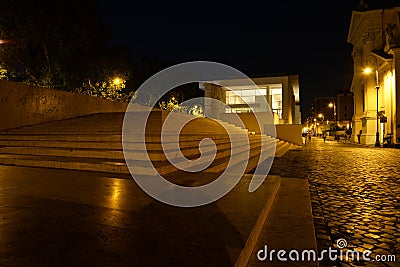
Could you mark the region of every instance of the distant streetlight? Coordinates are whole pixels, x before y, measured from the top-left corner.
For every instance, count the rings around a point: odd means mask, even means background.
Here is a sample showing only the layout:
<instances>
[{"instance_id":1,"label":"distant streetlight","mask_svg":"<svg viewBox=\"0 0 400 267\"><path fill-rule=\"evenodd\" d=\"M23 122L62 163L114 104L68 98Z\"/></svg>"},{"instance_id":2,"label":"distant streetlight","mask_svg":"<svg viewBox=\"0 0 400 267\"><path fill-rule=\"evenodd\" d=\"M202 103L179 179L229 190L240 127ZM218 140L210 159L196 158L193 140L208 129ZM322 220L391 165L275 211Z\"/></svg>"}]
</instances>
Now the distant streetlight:
<instances>
[{"instance_id":1,"label":"distant streetlight","mask_svg":"<svg viewBox=\"0 0 400 267\"><path fill-rule=\"evenodd\" d=\"M337 127L337 119L336 108L336 104L335 102L333 103L329 103L328 107L329 106L331 108L333 108L334 116L335 124Z\"/></svg>"},{"instance_id":2,"label":"distant streetlight","mask_svg":"<svg viewBox=\"0 0 400 267\"><path fill-rule=\"evenodd\" d=\"M375 90L376 88L376 98L377 108L376 119L377 117L376 124L376 138L375 147L380 147L379 128L379 87L380 89L379 84L378 67L376 63L375 73L376 83ZM364 74L371 74L373 70L369 67L366 67L364 70Z\"/></svg>"},{"instance_id":3,"label":"distant streetlight","mask_svg":"<svg viewBox=\"0 0 400 267\"><path fill-rule=\"evenodd\" d=\"M116 86L119 86L121 83L122 82L120 78L116 78L113 80L113 84Z\"/></svg>"},{"instance_id":4,"label":"distant streetlight","mask_svg":"<svg viewBox=\"0 0 400 267\"><path fill-rule=\"evenodd\" d=\"M322 119L321 124L322 125L323 125L324 117L324 116L321 112L319 115L318 113L318 118ZM318 134L318 130L317 128L317 132ZM319 125L319 124L320 123L316 124Z\"/></svg>"},{"instance_id":5,"label":"distant streetlight","mask_svg":"<svg viewBox=\"0 0 400 267\"><path fill-rule=\"evenodd\" d=\"M314 135L316 130L317 132L317 120L318 119L314 118Z\"/></svg>"},{"instance_id":6,"label":"distant streetlight","mask_svg":"<svg viewBox=\"0 0 400 267\"><path fill-rule=\"evenodd\" d=\"M7 44L12 42L10 40L0 39L0 45L3 44Z\"/></svg>"}]
</instances>

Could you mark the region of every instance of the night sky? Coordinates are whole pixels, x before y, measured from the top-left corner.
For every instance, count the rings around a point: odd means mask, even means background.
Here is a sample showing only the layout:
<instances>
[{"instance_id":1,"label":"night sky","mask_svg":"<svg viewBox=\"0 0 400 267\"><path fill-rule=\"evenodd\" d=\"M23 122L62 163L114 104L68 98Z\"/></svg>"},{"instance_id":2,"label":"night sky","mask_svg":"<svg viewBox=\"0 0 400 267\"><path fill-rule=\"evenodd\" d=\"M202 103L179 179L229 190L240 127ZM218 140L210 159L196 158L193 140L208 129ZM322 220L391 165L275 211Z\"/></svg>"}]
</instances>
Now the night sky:
<instances>
[{"instance_id":1,"label":"night sky","mask_svg":"<svg viewBox=\"0 0 400 267\"><path fill-rule=\"evenodd\" d=\"M351 53L352 47L347 41L352 11L357 8L360 0L324 1L263 1L261 5L247 1L214 2L198 1L189 1L178 3L166 1L160 4L152 1L141 2L116 0L112 1L96 0L99 5L99 14L113 30L113 43L125 45L136 59L147 57L157 57L175 63L197 60L214 61L232 66L249 76L278 73L295 74L300 75L300 93L303 118L309 113L314 96L333 96L341 89L350 87L353 73ZM400 1L365 1L370 9L390 5L400 5Z\"/></svg>"}]
</instances>

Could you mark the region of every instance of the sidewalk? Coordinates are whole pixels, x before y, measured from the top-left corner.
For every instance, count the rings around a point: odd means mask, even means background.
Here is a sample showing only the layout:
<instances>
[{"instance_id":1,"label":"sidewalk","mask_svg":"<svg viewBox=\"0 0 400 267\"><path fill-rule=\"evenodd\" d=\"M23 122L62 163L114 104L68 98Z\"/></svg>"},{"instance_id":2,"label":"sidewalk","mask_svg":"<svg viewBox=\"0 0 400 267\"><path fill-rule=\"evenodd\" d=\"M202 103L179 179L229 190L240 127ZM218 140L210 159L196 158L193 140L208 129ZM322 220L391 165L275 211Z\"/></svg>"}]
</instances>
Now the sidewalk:
<instances>
[{"instance_id":1,"label":"sidewalk","mask_svg":"<svg viewBox=\"0 0 400 267\"><path fill-rule=\"evenodd\" d=\"M322 137L312 137L312 139L310 143L307 139L307 143L302 146L303 148L308 149L316 149L320 148L320 146L324 147L328 147L334 145L341 145L356 146L361 147L376 148L375 145L371 144L372 145L359 144L354 142L341 140L333 140L327 139L324 141ZM379 147L382 148L383 148L383 146Z\"/></svg>"},{"instance_id":2,"label":"sidewalk","mask_svg":"<svg viewBox=\"0 0 400 267\"><path fill-rule=\"evenodd\" d=\"M290 260L288 255L290 251L295 250L301 255L303 250L312 250L317 252L316 236L315 236L311 206L311 201L309 191L309 185L307 179L289 178L282 178L281 185L277 196L268 218L264 225L248 265L248 267L255 267L270 266L275 267L282 266L305 267L314 267L318 266L318 261L302 261ZM279 261L276 253L280 250L285 250L286 254L284 256L288 261ZM261 260L257 257L258 252L261 255ZM265 255L266 251L270 257ZM270 251L275 250L275 254Z\"/></svg>"}]
</instances>

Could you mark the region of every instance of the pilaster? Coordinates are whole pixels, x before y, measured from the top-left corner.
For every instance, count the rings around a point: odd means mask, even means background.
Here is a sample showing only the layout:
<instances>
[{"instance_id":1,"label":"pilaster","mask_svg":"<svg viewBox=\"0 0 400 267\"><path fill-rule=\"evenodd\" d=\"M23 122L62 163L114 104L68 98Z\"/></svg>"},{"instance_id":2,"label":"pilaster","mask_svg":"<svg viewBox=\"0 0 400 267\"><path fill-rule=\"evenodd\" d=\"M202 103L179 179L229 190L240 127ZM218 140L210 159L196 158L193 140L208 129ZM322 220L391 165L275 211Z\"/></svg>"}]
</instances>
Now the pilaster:
<instances>
[{"instance_id":1,"label":"pilaster","mask_svg":"<svg viewBox=\"0 0 400 267\"><path fill-rule=\"evenodd\" d=\"M393 104L394 120L394 129L393 136L395 137L393 141L396 143L400 143L400 90L400 48L393 48L392 47L391 52L393 55L393 61L395 80L395 86L394 90L395 94L395 99L392 101L395 101L394 106Z\"/></svg>"}]
</instances>

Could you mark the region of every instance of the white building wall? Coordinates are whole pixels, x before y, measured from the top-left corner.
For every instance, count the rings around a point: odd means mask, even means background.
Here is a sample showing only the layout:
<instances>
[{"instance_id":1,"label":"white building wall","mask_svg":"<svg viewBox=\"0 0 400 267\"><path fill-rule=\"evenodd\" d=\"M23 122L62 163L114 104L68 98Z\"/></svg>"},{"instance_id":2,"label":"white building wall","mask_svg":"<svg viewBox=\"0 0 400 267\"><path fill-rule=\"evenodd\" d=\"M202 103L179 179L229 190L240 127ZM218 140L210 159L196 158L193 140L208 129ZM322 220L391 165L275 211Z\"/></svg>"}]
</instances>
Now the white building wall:
<instances>
[{"instance_id":1,"label":"white building wall","mask_svg":"<svg viewBox=\"0 0 400 267\"><path fill-rule=\"evenodd\" d=\"M382 145L384 133L392 133L396 136L393 141L398 141L400 132L398 127L397 117L399 119L397 106L399 102L400 76L398 78L396 73L400 74L396 69L400 67L400 63L395 59L400 59L400 49L396 48L400 43L400 39L398 34L399 22L397 15L400 11L400 7L391 9L366 11L362 12L354 11L352 17L348 39L348 42L353 45L354 75L351 90L354 94L353 141L357 141L357 135L362 130L361 143L366 144L375 144L376 140L376 133L379 132L379 140ZM377 128L377 115L378 111L387 118L387 123L379 123ZM367 75L362 72L367 67L373 68L373 73ZM378 104L377 102L376 77L375 73L376 68L378 71ZM396 29L391 31L391 26Z\"/></svg>"}]
</instances>

